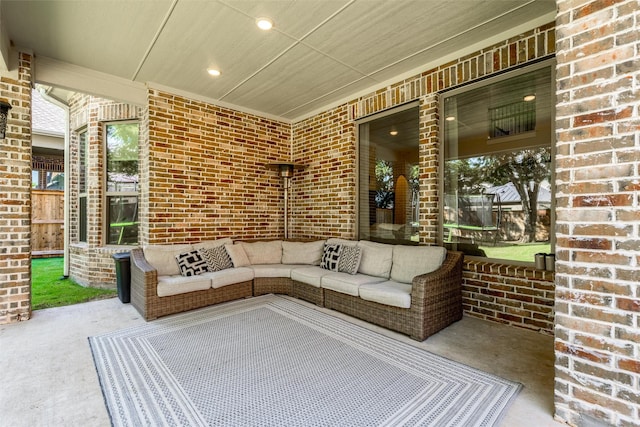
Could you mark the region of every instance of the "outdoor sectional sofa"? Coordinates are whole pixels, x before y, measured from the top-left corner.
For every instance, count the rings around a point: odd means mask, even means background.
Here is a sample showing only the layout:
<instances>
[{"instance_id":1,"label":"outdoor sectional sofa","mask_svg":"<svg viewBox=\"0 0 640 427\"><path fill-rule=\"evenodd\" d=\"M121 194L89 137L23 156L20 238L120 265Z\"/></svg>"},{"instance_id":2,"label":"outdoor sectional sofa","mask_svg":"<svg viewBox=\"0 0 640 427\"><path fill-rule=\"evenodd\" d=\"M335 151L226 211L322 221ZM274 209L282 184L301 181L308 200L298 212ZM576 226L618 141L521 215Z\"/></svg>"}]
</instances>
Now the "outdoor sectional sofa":
<instances>
[{"instance_id":1,"label":"outdoor sectional sofa","mask_svg":"<svg viewBox=\"0 0 640 427\"><path fill-rule=\"evenodd\" d=\"M407 335L420 341L462 318L462 268L463 254L434 246L408 246L339 239L332 239L309 242L284 241L280 240L248 242L220 239L215 241L181 245L152 245L131 250L131 302L146 320L232 300L271 293L289 295L366 321ZM209 268L189 277L177 265L194 253L204 254Z\"/></svg>"}]
</instances>

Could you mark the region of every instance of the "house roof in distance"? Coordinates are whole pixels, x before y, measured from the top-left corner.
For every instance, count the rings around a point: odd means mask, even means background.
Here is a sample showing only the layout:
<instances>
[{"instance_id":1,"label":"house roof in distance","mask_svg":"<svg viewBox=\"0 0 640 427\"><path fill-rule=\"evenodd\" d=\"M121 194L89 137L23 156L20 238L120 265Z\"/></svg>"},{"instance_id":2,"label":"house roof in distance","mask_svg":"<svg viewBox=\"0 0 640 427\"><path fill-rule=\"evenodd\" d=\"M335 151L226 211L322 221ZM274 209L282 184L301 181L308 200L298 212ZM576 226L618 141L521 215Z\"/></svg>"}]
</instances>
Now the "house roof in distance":
<instances>
[{"instance_id":1,"label":"house roof in distance","mask_svg":"<svg viewBox=\"0 0 640 427\"><path fill-rule=\"evenodd\" d=\"M64 136L65 132L65 113L62 108L46 100L42 94L37 90L32 90L32 120L33 132L35 133L54 136Z\"/></svg>"}]
</instances>

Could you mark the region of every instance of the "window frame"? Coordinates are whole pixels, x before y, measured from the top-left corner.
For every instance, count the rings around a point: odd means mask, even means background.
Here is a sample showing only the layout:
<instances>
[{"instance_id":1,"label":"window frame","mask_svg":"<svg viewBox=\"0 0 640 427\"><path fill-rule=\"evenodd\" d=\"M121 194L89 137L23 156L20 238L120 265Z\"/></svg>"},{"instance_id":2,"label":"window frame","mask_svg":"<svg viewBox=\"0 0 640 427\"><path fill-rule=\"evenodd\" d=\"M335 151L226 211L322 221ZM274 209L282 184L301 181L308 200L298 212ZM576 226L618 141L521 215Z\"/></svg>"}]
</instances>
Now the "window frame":
<instances>
[{"instance_id":1,"label":"window frame","mask_svg":"<svg viewBox=\"0 0 640 427\"><path fill-rule=\"evenodd\" d=\"M439 149L438 161L440 166L438 172L438 190L440 195L438 205L438 223L437 244L445 246L444 225L445 165L446 161L445 152L446 137L445 132L445 103L447 98L494 84L516 77L546 68L550 69L551 86L550 91L552 98L550 112L550 143L551 163L550 188L551 192L550 215L550 225L549 240L551 253L555 253L556 236L554 230L556 221L555 178L556 139L555 130L555 93L554 82L556 82L556 61L555 56L532 63L523 65L515 69L511 69L452 88L438 93L439 129ZM530 267L535 265L535 260L523 261L468 255L464 255L466 259L485 262L496 262L501 264ZM521 136L517 135L501 137L501 142L514 138L527 137L527 134Z\"/></svg>"},{"instance_id":2,"label":"window frame","mask_svg":"<svg viewBox=\"0 0 640 427\"><path fill-rule=\"evenodd\" d=\"M78 242L84 243L88 243L88 217L87 213L88 207L88 195L89 191L88 174L89 169L88 165L89 151L89 146L88 129L85 128L77 132L78 138L78 206L77 210L78 214ZM82 187L83 165L84 167L84 192L82 191ZM83 214L83 199L84 201L84 216ZM84 150L81 148L84 144Z\"/></svg>"},{"instance_id":3,"label":"window frame","mask_svg":"<svg viewBox=\"0 0 640 427\"><path fill-rule=\"evenodd\" d=\"M104 191L102 200L104 208L102 214L104 219L102 222L104 241L104 245L114 246L134 246L139 244L139 240L134 243L110 243L110 217L109 210L110 208L109 201L111 197L135 197L139 209L140 195L140 183L139 179L140 175L140 120L114 120L102 123L103 165L103 178L102 183ZM136 124L138 127L138 180L135 191L109 191L108 180L109 169L107 139L107 130L108 126L117 125L122 125L125 124ZM137 225L139 228L139 220Z\"/></svg>"},{"instance_id":4,"label":"window frame","mask_svg":"<svg viewBox=\"0 0 640 427\"><path fill-rule=\"evenodd\" d=\"M354 121L355 125L356 148L355 153L355 171L356 175L355 184L355 234L357 240L362 240L360 224L360 210L361 206L360 187L360 174L361 170L360 157L361 153L360 134L360 125L368 123L392 115L409 110L414 108L418 108L418 129L420 125L420 108L421 104L419 100L412 100L412 101L375 113L362 117ZM418 160L418 165L419 171L418 176L421 176L422 166ZM420 142L418 139L418 157L419 159ZM398 244L409 244L408 242ZM419 240L417 244L422 244Z\"/></svg>"}]
</instances>

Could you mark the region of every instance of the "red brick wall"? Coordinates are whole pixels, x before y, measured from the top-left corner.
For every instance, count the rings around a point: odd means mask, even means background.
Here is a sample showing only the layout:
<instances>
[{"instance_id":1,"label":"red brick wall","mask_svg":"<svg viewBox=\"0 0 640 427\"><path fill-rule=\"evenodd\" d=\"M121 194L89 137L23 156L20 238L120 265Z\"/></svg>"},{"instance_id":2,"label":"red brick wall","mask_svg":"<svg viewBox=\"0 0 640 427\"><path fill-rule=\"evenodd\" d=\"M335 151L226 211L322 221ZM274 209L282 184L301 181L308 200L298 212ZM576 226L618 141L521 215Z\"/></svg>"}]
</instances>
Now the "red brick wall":
<instances>
[{"instance_id":1,"label":"red brick wall","mask_svg":"<svg viewBox=\"0 0 640 427\"><path fill-rule=\"evenodd\" d=\"M638 45L640 30L639 1L559 0L557 23L557 112L556 121L557 143L556 170L557 207L556 338L556 376L555 397L557 418L579 426L597 425L640 426L640 268L639 192L640 188L640 118L638 113L640 73Z\"/></svg>"},{"instance_id":2,"label":"red brick wall","mask_svg":"<svg viewBox=\"0 0 640 427\"><path fill-rule=\"evenodd\" d=\"M554 322L554 273L547 271L537 270L531 267L511 266L497 263L467 260L464 265L463 292L463 300L464 310L467 315L549 334L553 334Z\"/></svg>"},{"instance_id":3,"label":"red brick wall","mask_svg":"<svg viewBox=\"0 0 640 427\"><path fill-rule=\"evenodd\" d=\"M354 239L356 235L355 221L356 215L355 207L356 193L356 127L350 112L350 106L345 105L299 122L293 125L293 156L295 162L308 166L303 170L295 173L292 182L292 195L290 229L290 236L298 238L324 238L331 236Z\"/></svg>"},{"instance_id":4,"label":"red brick wall","mask_svg":"<svg viewBox=\"0 0 640 427\"><path fill-rule=\"evenodd\" d=\"M0 142L0 324L15 322L29 319L31 315L31 247L30 243L31 231L31 110L32 56L24 53L19 53L17 74L0 74L0 100L10 103L12 108L9 112L6 135Z\"/></svg>"},{"instance_id":5,"label":"red brick wall","mask_svg":"<svg viewBox=\"0 0 640 427\"><path fill-rule=\"evenodd\" d=\"M156 90L150 90L148 108L148 146L143 147L146 155L142 160L143 176L148 176L149 188L145 188L140 220L149 226L143 232L142 244L149 243L153 244L191 242L229 236L236 238L282 238L284 230L282 181L277 172L266 168L267 163L291 160L291 124L231 110Z\"/></svg>"}]
</instances>

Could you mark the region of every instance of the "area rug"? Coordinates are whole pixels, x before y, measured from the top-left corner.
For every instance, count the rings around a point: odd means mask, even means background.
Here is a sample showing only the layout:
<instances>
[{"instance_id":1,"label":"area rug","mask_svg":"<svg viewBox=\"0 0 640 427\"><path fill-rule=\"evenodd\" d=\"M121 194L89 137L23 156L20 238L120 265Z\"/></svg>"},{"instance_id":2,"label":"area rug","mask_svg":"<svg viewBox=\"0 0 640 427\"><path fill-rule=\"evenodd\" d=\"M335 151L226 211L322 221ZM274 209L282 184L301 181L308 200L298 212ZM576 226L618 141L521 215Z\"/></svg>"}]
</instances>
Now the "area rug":
<instances>
[{"instance_id":1,"label":"area rug","mask_svg":"<svg viewBox=\"0 0 640 427\"><path fill-rule=\"evenodd\" d=\"M520 385L455 362L370 330L286 297L266 295L198 310L89 339L107 408L114 426L408 426L495 426L520 389Z\"/></svg>"}]
</instances>

